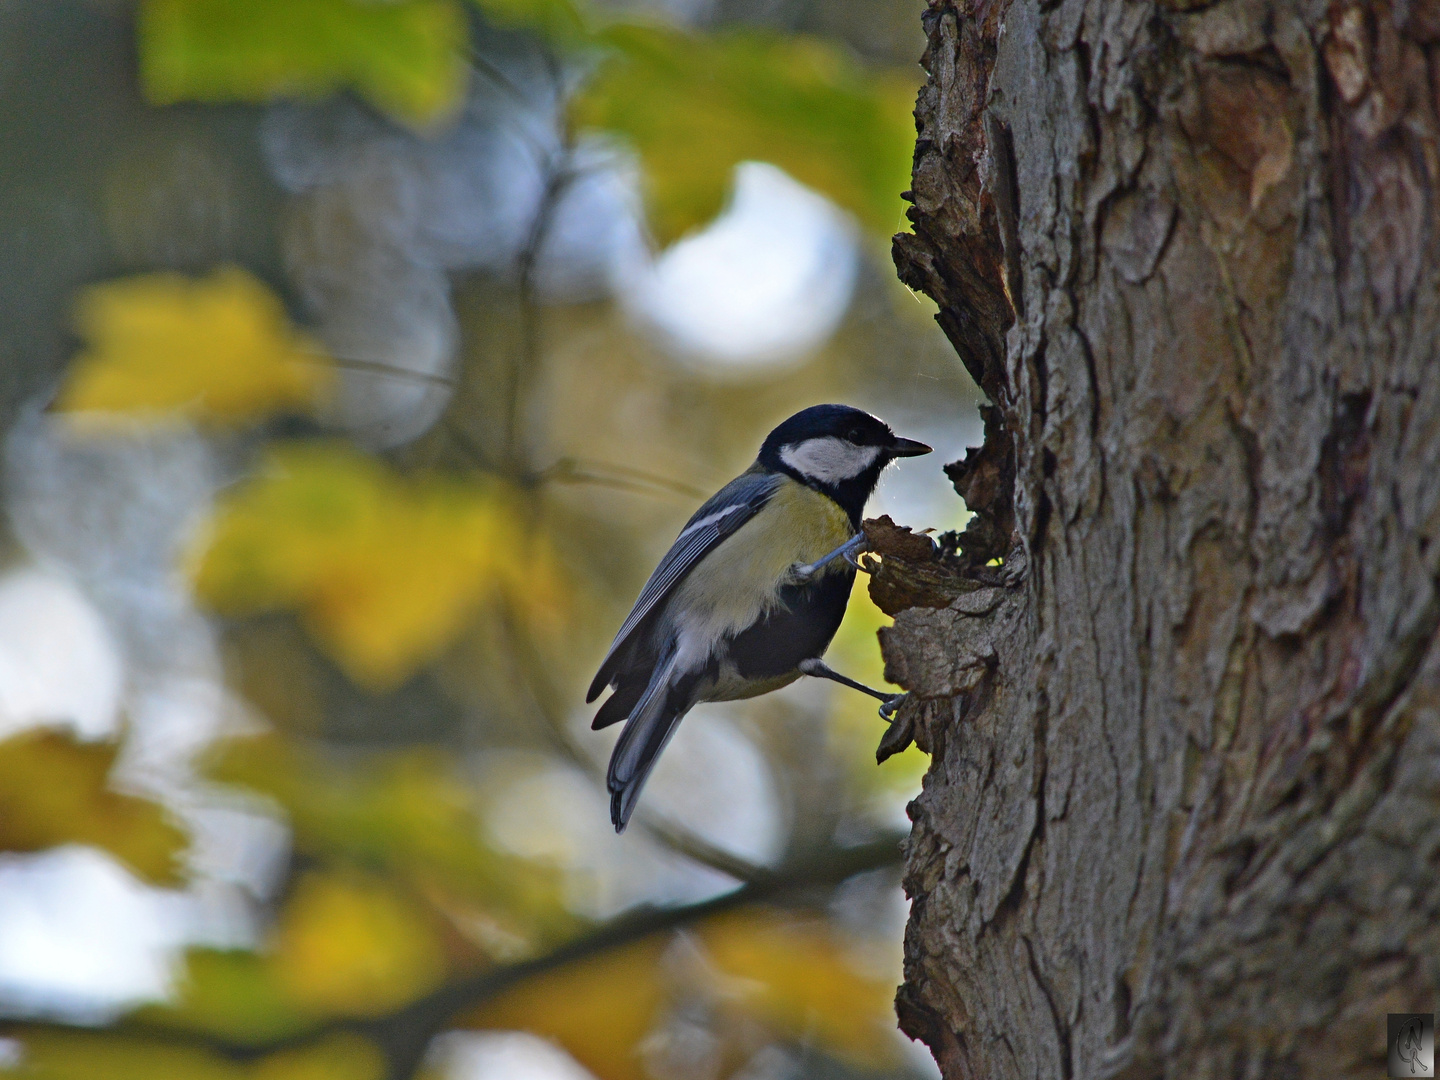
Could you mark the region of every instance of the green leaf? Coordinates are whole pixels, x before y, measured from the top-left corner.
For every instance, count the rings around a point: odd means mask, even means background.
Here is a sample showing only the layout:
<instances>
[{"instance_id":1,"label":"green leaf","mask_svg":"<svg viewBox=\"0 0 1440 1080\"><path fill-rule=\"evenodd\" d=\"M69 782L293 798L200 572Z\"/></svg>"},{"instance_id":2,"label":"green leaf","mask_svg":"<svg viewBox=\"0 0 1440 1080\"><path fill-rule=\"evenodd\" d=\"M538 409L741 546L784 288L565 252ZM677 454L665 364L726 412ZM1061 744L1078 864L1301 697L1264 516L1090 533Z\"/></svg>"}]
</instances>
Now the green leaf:
<instances>
[{"instance_id":1,"label":"green leaf","mask_svg":"<svg viewBox=\"0 0 1440 1080\"><path fill-rule=\"evenodd\" d=\"M379 1048L371 1041L353 1033L340 1032L298 1047L274 1053L249 1063L231 1060L215 1050L111 1032L91 1032L19 1025L7 1030L21 1045L19 1066L0 1071L0 1075L40 1080L262 1080L383 1080L386 1062Z\"/></svg>"},{"instance_id":2,"label":"green leaf","mask_svg":"<svg viewBox=\"0 0 1440 1080\"><path fill-rule=\"evenodd\" d=\"M868 73L833 46L814 39L750 30L704 37L657 27L617 24L602 35L616 53L575 101L572 118L581 127L617 132L629 138L642 158L651 226L664 243L711 219L722 208L734 164L748 160L771 162L829 197L869 226L888 235L896 227L902 206L900 194L908 185L914 137L911 115L918 79Z\"/></svg>"},{"instance_id":3,"label":"green leaf","mask_svg":"<svg viewBox=\"0 0 1440 1080\"><path fill-rule=\"evenodd\" d=\"M553 42L564 45L579 45L589 40L586 24L577 5L569 0L472 0L488 22L501 28L533 30Z\"/></svg>"},{"instance_id":4,"label":"green leaf","mask_svg":"<svg viewBox=\"0 0 1440 1080\"><path fill-rule=\"evenodd\" d=\"M182 101L265 101L284 96L318 98L349 87L395 118L416 127L428 127L453 114L462 100L467 75L465 14L457 0L399 0L383 3L355 0L142 0L137 21L142 90L150 103L164 105Z\"/></svg>"},{"instance_id":5,"label":"green leaf","mask_svg":"<svg viewBox=\"0 0 1440 1080\"><path fill-rule=\"evenodd\" d=\"M251 1072L247 1067L206 1049L111 1033L38 1027L12 1026L5 1033L20 1043L20 1064L0 1075L37 1080L155 1080L161 1076L170 1080L250 1080Z\"/></svg>"},{"instance_id":6,"label":"green leaf","mask_svg":"<svg viewBox=\"0 0 1440 1080\"><path fill-rule=\"evenodd\" d=\"M387 1075L386 1060L381 1048L370 1040L354 1032L338 1032L318 1041L275 1053L256 1062L249 1075L249 1080L382 1080Z\"/></svg>"},{"instance_id":7,"label":"green leaf","mask_svg":"<svg viewBox=\"0 0 1440 1080\"><path fill-rule=\"evenodd\" d=\"M285 993L270 958L243 950L188 949L176 1001L141 1008L132 1015L143 1023L180 1030L201 1032L241 1045L263 1045L294 1036L317 1026L319 1015L303 1009Z\"/></svg>"}]
</instances>

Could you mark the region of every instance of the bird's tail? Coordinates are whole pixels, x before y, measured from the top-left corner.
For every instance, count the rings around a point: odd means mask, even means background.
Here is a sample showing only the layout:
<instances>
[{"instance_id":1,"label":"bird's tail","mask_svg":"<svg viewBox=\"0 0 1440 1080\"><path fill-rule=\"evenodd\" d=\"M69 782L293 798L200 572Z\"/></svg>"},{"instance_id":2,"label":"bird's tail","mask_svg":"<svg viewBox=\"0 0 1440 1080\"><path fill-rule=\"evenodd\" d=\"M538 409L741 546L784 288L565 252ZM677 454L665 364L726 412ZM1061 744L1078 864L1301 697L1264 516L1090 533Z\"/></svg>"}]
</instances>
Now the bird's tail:
<instances>
[{"instance_id":1,"label":"bird's tail","mask_svg":"<svg viewBox=\"0 0 1440 1080\"><path fill-rule=\"evenodd\" d=\"M617 833L623 832L632 814L641 791L655 764L689 707L688 696L683 687L671 685L677 658L672 650L656 667L648 686L633 710L612 753L607 775L607 784L611 797L611 817Z\"/></svg>"}]
</instances>

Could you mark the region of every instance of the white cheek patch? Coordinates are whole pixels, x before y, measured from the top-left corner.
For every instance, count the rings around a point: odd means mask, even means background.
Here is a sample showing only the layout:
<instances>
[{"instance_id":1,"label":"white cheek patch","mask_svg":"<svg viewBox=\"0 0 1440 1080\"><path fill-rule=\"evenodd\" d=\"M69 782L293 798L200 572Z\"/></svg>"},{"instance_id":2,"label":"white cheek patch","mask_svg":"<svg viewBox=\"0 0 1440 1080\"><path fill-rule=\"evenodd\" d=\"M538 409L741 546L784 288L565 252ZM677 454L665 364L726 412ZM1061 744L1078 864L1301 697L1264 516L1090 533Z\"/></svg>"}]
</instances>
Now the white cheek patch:
<instances>
[{"instance_id":1,"label":"white cheek patch","mask_svg":"<svg viewBox=\"0 0 1440 1080\"><path fill-rule=\"evenodd\" d=\"M826 484L835 484L858 476L873 465L881 452L879 447L863 447L832 436L809 439L782 447L779 455L782 462L802 475Z\"/></svg>"}]
</instances>

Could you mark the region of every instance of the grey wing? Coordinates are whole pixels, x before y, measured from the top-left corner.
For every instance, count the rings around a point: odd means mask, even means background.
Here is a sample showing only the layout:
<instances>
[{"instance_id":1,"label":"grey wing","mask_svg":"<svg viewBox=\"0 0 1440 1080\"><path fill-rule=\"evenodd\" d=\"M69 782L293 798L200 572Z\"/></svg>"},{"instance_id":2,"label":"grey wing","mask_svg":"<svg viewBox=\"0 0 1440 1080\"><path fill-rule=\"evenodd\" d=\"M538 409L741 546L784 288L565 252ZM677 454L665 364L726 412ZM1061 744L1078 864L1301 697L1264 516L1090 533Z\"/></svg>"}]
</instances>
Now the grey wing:
<instances>
[{"instance_id":1,"label":"grey wing","mask_svg":"<svg viewBox=\"0 0 1440 1080\"><path fill-rule=\"evenodd\" d=\"M648 617L657 611L694 566L721 541L741 527L766 505L785 478L771 473L747 472L729 483L696 511L652 574L619 631L588 691L586 701L593 702L610 682L631 639L645 624Z\"/></svg>"}]
</instances>

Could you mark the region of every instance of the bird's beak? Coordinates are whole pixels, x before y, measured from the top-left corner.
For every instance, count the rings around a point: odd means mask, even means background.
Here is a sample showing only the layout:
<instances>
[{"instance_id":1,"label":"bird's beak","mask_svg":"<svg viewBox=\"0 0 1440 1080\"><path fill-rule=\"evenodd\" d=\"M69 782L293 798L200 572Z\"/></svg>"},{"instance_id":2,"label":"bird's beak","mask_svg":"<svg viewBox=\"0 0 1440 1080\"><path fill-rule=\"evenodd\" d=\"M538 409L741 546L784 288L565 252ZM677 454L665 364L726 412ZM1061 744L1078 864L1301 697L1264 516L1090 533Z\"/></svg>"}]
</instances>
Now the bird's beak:
<instances>
[{"instance_id":1,"label":"bird's beak","mask_svg":"<svg viewBox=\"0 0 1440 1080\"><path fill-rule=\"evenodd\" d=\"M921 442L897 436L888 450L889 455L894 458L919 456L931 453L933 448Z\"/></svg>"}]
</instances>

